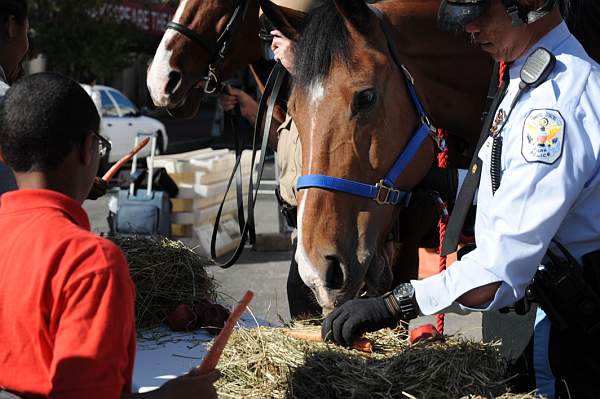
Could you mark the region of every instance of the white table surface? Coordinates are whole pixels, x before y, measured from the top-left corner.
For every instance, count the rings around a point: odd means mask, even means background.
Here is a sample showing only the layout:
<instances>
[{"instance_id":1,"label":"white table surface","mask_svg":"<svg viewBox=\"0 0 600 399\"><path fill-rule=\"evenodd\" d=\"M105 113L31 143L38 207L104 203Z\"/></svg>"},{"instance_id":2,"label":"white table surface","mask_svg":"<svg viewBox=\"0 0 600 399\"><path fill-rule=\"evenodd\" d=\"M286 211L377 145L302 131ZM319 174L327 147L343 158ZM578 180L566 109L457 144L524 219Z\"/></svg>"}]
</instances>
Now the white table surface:
<instances>
[{"instance_id":1,"label":"white table surface","mask_svg":"<svg viewBox=\"0 0 600 399\"><path fill-rule=\"evenodd\" d=\"M136 352L136 356L133 375L133 392L146 392L157 388L167 381L188 372L192 368L200 364L207 352L208 345L214 337L202 329L192 332L173 332L164 326L138 334ZM247 313L242 316L242 320L238 323L238 327L245 328L252 328L258 325L269 326L267 322L255 319Z\"/></svg>"}]
</instances>

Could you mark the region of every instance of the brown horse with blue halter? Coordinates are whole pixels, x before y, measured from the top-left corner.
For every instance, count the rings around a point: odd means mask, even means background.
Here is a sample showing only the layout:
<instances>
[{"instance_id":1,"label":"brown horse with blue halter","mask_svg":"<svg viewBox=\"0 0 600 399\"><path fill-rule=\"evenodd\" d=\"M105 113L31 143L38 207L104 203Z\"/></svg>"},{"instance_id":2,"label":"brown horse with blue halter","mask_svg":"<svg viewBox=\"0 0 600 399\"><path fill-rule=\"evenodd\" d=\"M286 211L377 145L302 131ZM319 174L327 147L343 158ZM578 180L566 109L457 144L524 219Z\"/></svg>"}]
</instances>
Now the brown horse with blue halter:
<instances>
[{"instance_id":1,"label":"brown horse with blue halter","mask_svg":"<svg viewBox=\"0 0 600 399\"><path fill-rule=\"evenodd\" d=\"M471 46L458 33L453 36L437 28L435 18L440 1L399 2L385 1L368 6L362 0L334 1L310 15L298 46L295 85L289 106L298 123L303 149L303 177L299 182L299 243L296 255L302 280L311 287L325 311L362 293L381 294L391 287L390 261L385 249L386 238L395 220L401 221L406 232L418 232L421 226L431 227L431 222L418 211L418 201L413 201L408 208L399 206L431 171L435 143L422 139L427 128L427 113L435 126L446 129L450 135L464 139L464 143L451 143L460 154L470 155L479 135L481 110L485 100L485 89L490 73L488 57ZM411 79L406 77L406 68L414 77L414 88ZM459 166L455 154L450 166ZM410 259L401 259L403 265L410 264ZM418 242L419 236L405 237Z\"/></svg>"},{"instance_id":2,"label":"brown horse with blue halter","mask_svg":"<svg viewBox=\"0 0 600 399\"><path fill-rule=\"evenodd\" d=\"M368 41L379 43L375 59L386 53L389 66L400 58L416 78L416 90L436 125L448 129L452 158L451 167L467 163L480 124L479 115L484 103L485 88L491 69L489 60L460 37L451 37L436 31L435 18L439 1L387 1L375 5L384 12L392 27L387 39L398 44L399 55L389 48L378 24L371 24L376 34L370 36ZM260 47L258 39L258 5L255 0L229 1L213 1L183 0L166 34L150 71L149 86L158 105L167 106L180 115L188 116L196 110L203 88L210 90L216 80L251 62L260 65ZM357 236L375 236L378 244L362 250L361 262L354 260L353 267L359 264L364 269L357 272L359 283L377 293L391 284L390 265L395 263L394 279L416 277L415 268L418 263L416 251L424 235L435 226L435 207L413 200L409 209L402 214L399 237L402 242L400 256L373 254L385 246L385 238L400 210L392 205L377 205L384 210L383 225L380 215L370 216L373 206L364 206L354 224ZM339 292L355 273L339 262L345 257L332 255L333 250L322 249L319 236L332 235L344 229L342 221L330 219L327 213L332 210L342 216L346 211L325 201L321 202L321 213L305 203L304 214L315 212L323 219L325 230L313 234L309 222L304 225L305 248L299 258L302 264L324 262L308 259L316 256L308 253L318 249L327 264L322 280ZM414 160L400 177L402 191L383 179L387 171L382 168L367 180L375 187L369 189L381 203L394 203L402 198L407 199L411 194L402 194L417 184L431 165L433 150L426 142L418 148ZM328 12L339 23L330 29L340 30L339 18L350 33L350 39L341 45L348 47L356 41L361 42L361 29L373 15L355 2L344 4L337 2ZM311 143L311 113L305 114L306 94L319 95L319 87L312 87L311 78L319 74L301 66L298 70L306 72L295 78L298 84L296 99L291 104L297 115L308 115L305 119L296 117L301 129L303 143ZM405 86L406 72L397 69L387 83L399 89L390 99L394 104L385 106L387 114L419 109L410 100L410 86ZM331 36L325 25L319 33L323 40L307 37L304 44L300 43L300 64L321 68L319 56L313 57L310 52L327 52ZM406 143L403 127L427 120L408 111L394 132L400 135L390 139L384 147L397 147L399 153ZM592 2L570 6L568 1L563 1L564 9L575 15L598 15L597 6ZM301 34L290 25L299 26L303 15L286 12L287 21L293 23L277 26L291 37ZM352 107L360 108L370 103L372 92L362 90L360 95L352 99ZM376 145L366 146L374 163L392 165L393 159L374 153ZM344 254L357 249L358 239L352 238L339 244ZM277 6L267 4L268 12L275 22L286 18ZM324 140L341 149L340 143L334 143L337 135L326 134ZM348 164L344 157L336 156L332 163ZM355 170L345 176L352 180L363 172ZM304 155L304 165L311 163L312 151ZM367 258L378 259L373 267L365 266ZM343 301L351 295L335 295L335 302ZM361 73L346 75L348 79L361 77ZM368 228L363 229L366 220L375 220ZM198 88L198 82L203 80L210 84ZM342 201L354 202L349 196L343 195ZM363 121L366 112L359 110ZM343 237L328 242L344 241ZM307 191L319 190L315 186ZM342 64L349 60L342 57ZM332 45L340 45L335 39ZM326 244L331 248L338 244Z\"/></svg>"},{"instance_id":3,"label":"brown horse with blue halter","mask_svg":"<svg viewBox=\"0 0 600 399\"><path fill-rule=\"evenodd\" d=\"M428 232L435 219L435 207L416 199L406 208L414 189L431 170L435 152L444 149L433 126L440 126L460 137L465 148L476 141L492 65L487 56L470 45L468 37L449 35L436 29L437 1L387 1L368 6L361 0L343 1L327 2L311 14L298 44L294 89L288 105L299 128L303 149L303 177L298 181L299 197L299 230L296 256L303 281L312 288L325 313L339 304L364 292L373 295L381 294L392 286L394 257L386 248L387 237L396 220L402 220L403 242L412 244L400 249L413 256L424 232ZM408 265L413 258L400 258L399 264ZM461 152L453 158L455 168L460 163Z\"/></svg>"}]
</instances>

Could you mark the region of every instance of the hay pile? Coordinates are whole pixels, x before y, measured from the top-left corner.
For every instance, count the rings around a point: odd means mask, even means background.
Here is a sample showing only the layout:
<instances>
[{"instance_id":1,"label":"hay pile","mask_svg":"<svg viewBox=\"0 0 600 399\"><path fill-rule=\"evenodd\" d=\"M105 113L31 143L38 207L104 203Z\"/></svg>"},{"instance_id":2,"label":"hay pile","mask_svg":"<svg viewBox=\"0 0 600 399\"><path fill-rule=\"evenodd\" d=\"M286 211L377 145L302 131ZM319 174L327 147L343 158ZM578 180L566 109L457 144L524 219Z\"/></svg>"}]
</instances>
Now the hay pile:
<instances>
[{"instance_id":1,"label":"hay pile","mask_svg":"<svg viewBox=\"0 0 600 399\"><path fill-rule=\"evenodd\" d=\"M210 264L209 260L198 255L182 243L163 238L159 239L151 239L121 236L110 236L109 238L121 248L128 260L130 273L136 287L136 325L138 329L154 328L162 324L168 314L180 304L187 304L191 305L200 301L214 302L217 296L215 282L205 271L205 266Z\"/></svg>"},{"instance_id":2,"label":"hay pile","mask_svg":"<svg viewBox=\"0 0 600 399\"><path fill-rule=\"evenodd\" d=\"M339 398L381 399L388 398L446 398L493 397L526 399L534 396L507 394L505 374L506 364L501 358L496 344L484 344L448 337L444 340L423 342L410 346L404 330L383 330L366 336L375 342L374 354L366 354L323 343L308 342L289 337L279 329L261 327L252 329L240 329L235 332L225 350L219 365L222 377L216 384L221 398L282 398L297 399L316 398L320 399ZM305 329L310 327L295 327Z\"/></svg>"}]
</instances>

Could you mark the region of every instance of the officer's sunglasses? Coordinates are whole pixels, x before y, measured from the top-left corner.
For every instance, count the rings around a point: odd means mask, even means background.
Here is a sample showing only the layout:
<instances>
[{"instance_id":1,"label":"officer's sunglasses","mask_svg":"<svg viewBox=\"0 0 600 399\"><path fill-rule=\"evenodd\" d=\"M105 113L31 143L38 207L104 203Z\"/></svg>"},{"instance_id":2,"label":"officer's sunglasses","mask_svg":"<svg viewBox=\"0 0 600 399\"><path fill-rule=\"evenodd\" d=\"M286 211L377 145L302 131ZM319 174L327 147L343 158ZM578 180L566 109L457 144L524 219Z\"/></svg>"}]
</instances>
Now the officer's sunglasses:
<instances>
[{"instance_id":1,"label":"officer's sunglasses","mask_svg":"<svg viewBox=\"0 0 600 399\"><path fill-rule=\"evenodd\" d=\"M93 134L98 140L99 147L98 148L99 154L101 158L103 157L111 150L112 146L110 142L108 140L97 133L96 132L92 132Z\"/></svg>"}]
</instances>

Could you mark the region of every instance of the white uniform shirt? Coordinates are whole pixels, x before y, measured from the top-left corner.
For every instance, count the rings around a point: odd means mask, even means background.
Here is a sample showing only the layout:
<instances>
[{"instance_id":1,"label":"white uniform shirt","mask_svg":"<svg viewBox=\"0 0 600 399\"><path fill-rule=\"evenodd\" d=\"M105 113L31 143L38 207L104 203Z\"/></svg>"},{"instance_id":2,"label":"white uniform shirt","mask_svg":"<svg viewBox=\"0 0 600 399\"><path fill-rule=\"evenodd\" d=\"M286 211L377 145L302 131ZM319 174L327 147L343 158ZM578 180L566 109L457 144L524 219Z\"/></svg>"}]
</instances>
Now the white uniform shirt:
<instances>
[{"instance_id":1,"label":"white uniform shirt","mask_svg":"<svg viewBox=\"0 0 600 399\"><path fill-rule=\"evenodd\" d=\"M0 196L7 191L11 191L17 189L17 185L12 170L7 166L4 163L0 162ZM7 82L7 79L4 70L0 65L0 99L3 98L10 87Z\"/></svg>"},{"instance_id":2,"label":"white uniform shirt","mask_svg":"<svg viewBox=\"0 0 600 399\"><path fill-rule=\"evenodd\" d=\"M0 97L4 97L4 96L10 87L7 82L7 79L4 71L2 67L0 65Z\"/></svg>"},{"instance_id":3,"label":"white uniform shirt","mask_svg":"<svg viewBox=\"0 0 600 399\"><path fill-rule=\"evenodd\" d=\"M482 173L477 199L478 204L475 229L477 248L452 265L444 272L421 281L412 281L421 312L426 315L442 312L453 304L458 297L472 289L496 282L502 282L492 302L477 310L498 309L512 304L522 297L553 238L562 244L580 260L582 255L600 248L600 66L587 55L581 45L569 32L566 24L562 23L546 35L510 67L510 82L507 93L499 108L507 112L518 90L520 71L528 55L539 47L545 47L557 57L556 67L546 81L538 87L525 93L517 103L501 132L503 143L501 163L502 181L497 193L492 194L490 172L491 138L485 143L479 153L482 163Z\"/></svg>"}]
</instances>

